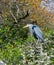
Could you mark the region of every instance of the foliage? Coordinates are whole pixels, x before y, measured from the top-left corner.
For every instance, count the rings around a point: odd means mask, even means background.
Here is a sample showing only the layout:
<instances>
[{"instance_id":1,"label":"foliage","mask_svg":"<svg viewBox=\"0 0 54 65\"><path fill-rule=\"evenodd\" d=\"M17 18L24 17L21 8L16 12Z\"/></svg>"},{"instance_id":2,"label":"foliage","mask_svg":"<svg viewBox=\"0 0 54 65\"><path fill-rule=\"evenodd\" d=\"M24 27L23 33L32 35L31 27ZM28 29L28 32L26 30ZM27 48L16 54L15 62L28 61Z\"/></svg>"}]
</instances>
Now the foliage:
<instances>
[{"instance_id":1,"label":"foliage","mask_svg":"<svg viewBox=\"0 0 54 65\"><path fill-rule=\"evenodd\" d=\"M35 60L39 59L34 54L32 55L34 49L33 49L33 44L34 44L34 37L30 37L30 36L26 37L27 34L28 32L27 29L24 29L22 28L24 26L21 25L17 27L14 26L11 30L10 32L11 25L4 25L2 28L0 28L0 59L2 59L4 62L7 63L8 65L12 65L13 64L13 65L17 65L17 64L24 65L24 55L25 55L25 57L26 59L25 60L28 63L30 62L30 63L36 64ZM54 32L51 30L50 29L45 30L45 31L43 30L44 31L45 38L48 38L49 40L48 41L50 40L51 42L48 42L46 45L43 45L43 49L45 49L42 51L47 52L47 55L50 57L51 60L51 62L50 62L52 64L54 63L54 58L50 56L53 55L54 53L53 53L53 48L54 48L54 46L53 46L53 41L54 39L51 38L51 36L53 36L54 35ZM34 58L36 57L37 59ZM31 58L31 56L33 57ZM22 33L22 32L24 32ZM24 39L24 38L26 38ZM24 54L24 53L26 53ZM47 33L46 32L47 32ZM34 59L34 60L33 60ZM32 60L33 60L33 61Z\"/></svg>"},{"instance_id":2,"label":"foliage","mask_svg":"<svg viewBox=\"0 0 54 65\"><path fill-rule=\"evenodd\" d=\"M43 26L43 24L45 28L46 26L51 28L54 28L54 20L53 22L54 18L54 14L50 13L45 9L47 8L41 8L40 6L41 0L35 0L37 1L33 0L13 0L15 1L11 0L13 1L8 0L4 0L6 1L2 0L0 1L1 3L1 8L2 16L5 17L9 15L10 15L10 10L13 10L15 11L14 14L16 16L16 20L17 19L22 16L25 14L27 10L28 10L30 14L29 17L29 18L31 21L36 20L37 21L39 26ZM15 3L15 4L14 5L14 3ZM11 6L10 7L10 5L11 5ZM4 8L4 6L5 6L5 7ZM13 12L14 11L12 11L12 12ZM20 13L21 13L21 14L20 15ZM25 22L24 21L24 23L25 23ZM49 26L49 25L50 25L51 26ZM23 14L23 15L22 15L22 14Z\"/></svg>"},{"instance_id":3,"label":"foliage","mask_svg":"<svg viewBox=\"0 0 54 65\"><path fill-rule=\"evenodd\" d=\"M1 0L0 2L2 6L1 7L2 13L0 13L4 21L5 22L1 25L0 30L0 59L1 59L8 65L24 65L26 64L29 65L27 64L31 65L29 64L33 65L30 63L34 63L32 64L35 65L38 63L34 62L41 57L39 56L38 58L35 54L34 56L34 47L33 47L35 39L33 38L35 37L30 37L30 34L28 34L28 29L24 29L23 26L28 23L34 20L36 20L42 31L43 31L44 37L48 39L48 40L47 44L43 45L43 52L45 52L48 54L46 55L50 57L50 61L51 61L50 63L51 65L54 64L54 59L53 55L54 57L53 53L54 55L53 51L54 47L53 41L54 43L54 31L52 31L52 30L48 28L50 24L48 23L52 20L53 22L53 19L51 19L54 15L52 15L45 10L46 9L42 9L41 10L40 5L41 0L36 0L38 1L32 0L14 0L15 2L8 0ZM29 12L29 13L27 12L28 10ZM24 62L25 60L25 63Z\"/></svg>"},{"instance_id":4,"label":"foliage","mask_svg":"<svg viewBox=\"0 0 54 65\"><path fill-rule=\"evenodd\" d=\"M21 65L21 60L23 59L21 53L22 55L22 52L21 45L24 44L25 39L26 41L27 35L27 31L28 33L27 29L23 29L23 25L20 24L16 26L15 24L13 28L12 28L12 24L10 25L3 25L0 29L0 51L1 55L0 53L0 59L1 59L6 63L9 65L12 64L19 64L20 63ZM5 18L5 23L7 21ZM11 27L12 29L10 29Z\"/></svg>"}]
</instances>

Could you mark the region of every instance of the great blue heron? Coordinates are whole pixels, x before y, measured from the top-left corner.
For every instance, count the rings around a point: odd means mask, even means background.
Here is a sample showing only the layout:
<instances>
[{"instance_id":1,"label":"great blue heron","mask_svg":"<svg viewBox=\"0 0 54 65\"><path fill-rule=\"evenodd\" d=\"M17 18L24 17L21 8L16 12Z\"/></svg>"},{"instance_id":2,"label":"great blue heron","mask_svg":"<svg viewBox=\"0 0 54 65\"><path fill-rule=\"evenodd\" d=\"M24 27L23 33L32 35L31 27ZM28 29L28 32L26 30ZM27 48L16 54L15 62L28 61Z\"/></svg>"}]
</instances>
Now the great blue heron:
<instances>
[{"instance_id":1,"label":"great blue heron","mask_svg":"<svg viewBox=\"0 0 54 65\"><path fill-rule=\"evenodd\" d=\"M34 41L33 47L34 45L33 49L34 48L35 55L37 52L37 45L40 39L43 44L44 42L44 37L41 30L40 29L37 25L29 24L27 24L27 25L22 28L30 27L29 28L30 34L34 36L36 40L37 38L37 41ZM41 53L42 51L42 43L41 45Z\"/></svg>"},{"instance_id":2,"label":"great blue heron","mask_svg":"<svg viewBox=\"0 0 54 65\"><path fill-rule=\"evenodd\" d=\"M34 39L37 39L41 40L42 43L44 43L44 37L41 30L40 29L37 25L30 24L26 24L28 25L24 26L24 28L29 27L29 28L31 35L32 35L36 38Z\"/></svg>"}]
</instances>

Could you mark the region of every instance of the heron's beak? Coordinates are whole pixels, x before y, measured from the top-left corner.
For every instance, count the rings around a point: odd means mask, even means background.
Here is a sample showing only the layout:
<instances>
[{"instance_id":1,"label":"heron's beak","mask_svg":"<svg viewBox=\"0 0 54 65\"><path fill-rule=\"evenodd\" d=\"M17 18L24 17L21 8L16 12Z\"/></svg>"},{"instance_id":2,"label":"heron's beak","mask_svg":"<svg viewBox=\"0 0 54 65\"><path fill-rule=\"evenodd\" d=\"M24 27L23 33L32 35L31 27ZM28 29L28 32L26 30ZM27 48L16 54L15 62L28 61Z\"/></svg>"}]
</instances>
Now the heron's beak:
<instances>
[{"instance_id":1,"label":"heron's beak","mask_svg":"<svg viewBox=\"0 0 54 65\"><path fill-rule=\"evenodd\" d=\"M27 25L22 28L27 28L28 26Z\"/></svg>"}]
</instances>

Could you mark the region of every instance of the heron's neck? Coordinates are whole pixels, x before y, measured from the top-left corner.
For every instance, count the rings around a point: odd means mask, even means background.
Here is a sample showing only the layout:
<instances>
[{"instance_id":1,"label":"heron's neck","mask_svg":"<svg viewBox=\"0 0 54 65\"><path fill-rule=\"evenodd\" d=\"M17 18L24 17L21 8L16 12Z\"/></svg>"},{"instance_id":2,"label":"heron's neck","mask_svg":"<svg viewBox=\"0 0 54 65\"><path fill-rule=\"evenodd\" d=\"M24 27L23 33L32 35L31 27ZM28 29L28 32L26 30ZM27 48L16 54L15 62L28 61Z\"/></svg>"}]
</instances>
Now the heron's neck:
<instances>
[{"instance_id":1,"label":"heron's neck","mask_svg":"<svg viewBox=\"0 0 54 65\"><path fill-rule=\"evenodd\" d=\"M31 36L33 35L33 32L32 27L29 27L29 31Z\"/></svg>"}]
</instances>

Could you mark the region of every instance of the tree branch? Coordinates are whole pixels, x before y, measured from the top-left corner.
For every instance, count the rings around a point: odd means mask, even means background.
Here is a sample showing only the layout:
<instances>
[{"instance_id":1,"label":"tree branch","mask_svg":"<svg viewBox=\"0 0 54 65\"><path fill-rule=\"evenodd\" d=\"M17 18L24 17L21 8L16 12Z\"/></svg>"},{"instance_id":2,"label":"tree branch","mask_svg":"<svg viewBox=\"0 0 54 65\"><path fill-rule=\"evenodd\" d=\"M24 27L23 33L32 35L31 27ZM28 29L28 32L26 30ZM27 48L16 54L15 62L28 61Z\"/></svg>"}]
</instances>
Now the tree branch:
<instances>
[{"instance_id":1,"label":"tree branch","mask_svg":"<svg viewBox=\"0 0 54 65\"><path fill-rule=\"evenodd\" d=\"M13 18L17 24L17 22L18 22L16 18L10 9L10 13Z\"/></svg>"}]
</instances>

